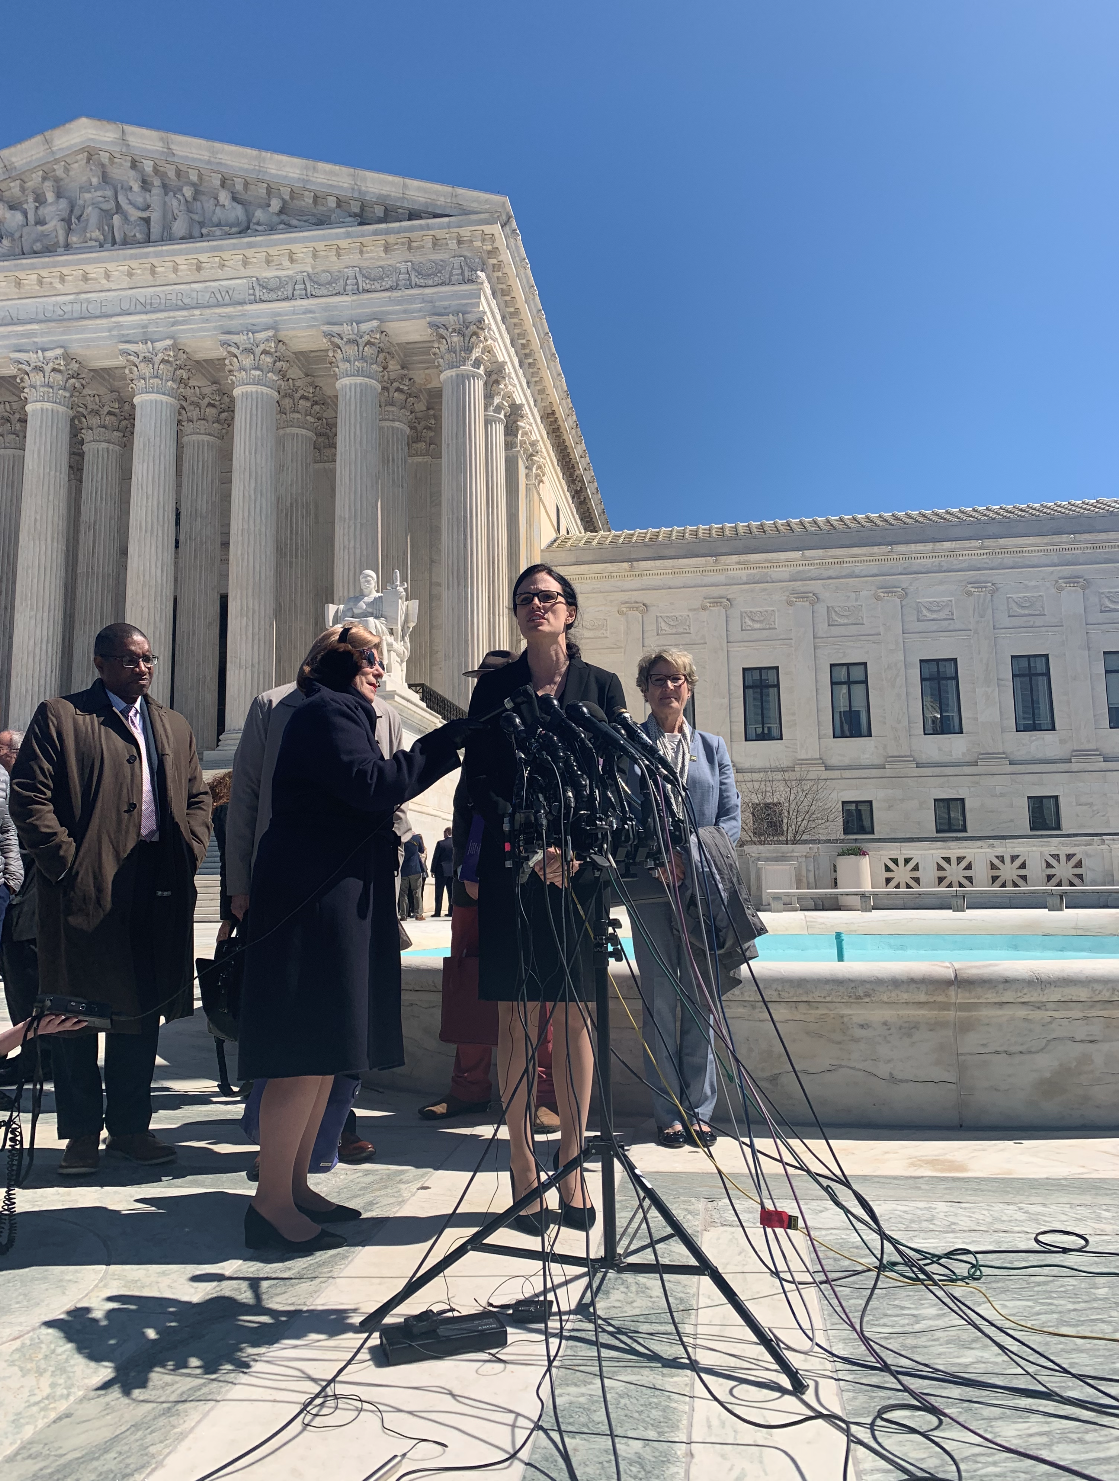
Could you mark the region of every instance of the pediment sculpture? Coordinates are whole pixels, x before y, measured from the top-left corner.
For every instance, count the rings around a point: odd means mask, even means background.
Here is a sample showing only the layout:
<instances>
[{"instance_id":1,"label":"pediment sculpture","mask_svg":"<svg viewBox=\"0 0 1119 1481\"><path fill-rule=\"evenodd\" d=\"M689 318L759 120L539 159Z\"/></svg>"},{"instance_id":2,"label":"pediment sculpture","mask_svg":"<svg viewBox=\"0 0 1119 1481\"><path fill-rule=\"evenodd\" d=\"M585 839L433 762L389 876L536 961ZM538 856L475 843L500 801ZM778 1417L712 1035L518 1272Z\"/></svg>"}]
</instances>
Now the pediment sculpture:
<instances>
[{"instance_id":1,"label":"pediment sculpture","mask_svg":"<svg viewBox=\"0 0 1119 1481\"><path fill-rule=\"evenodd\" d=\"M325 613L327 627L350 622L359 623L382 637L386 672L384 684L386 696L407 691L406 667L410 651L410 636L418 621L419 601L407 599L407 586L400 580L400 571L394 570L392 583L382 592L378 591L376 572L367 569L359 575L360 592L339 604L328 604Z\"/></svg>"}]
</instances>

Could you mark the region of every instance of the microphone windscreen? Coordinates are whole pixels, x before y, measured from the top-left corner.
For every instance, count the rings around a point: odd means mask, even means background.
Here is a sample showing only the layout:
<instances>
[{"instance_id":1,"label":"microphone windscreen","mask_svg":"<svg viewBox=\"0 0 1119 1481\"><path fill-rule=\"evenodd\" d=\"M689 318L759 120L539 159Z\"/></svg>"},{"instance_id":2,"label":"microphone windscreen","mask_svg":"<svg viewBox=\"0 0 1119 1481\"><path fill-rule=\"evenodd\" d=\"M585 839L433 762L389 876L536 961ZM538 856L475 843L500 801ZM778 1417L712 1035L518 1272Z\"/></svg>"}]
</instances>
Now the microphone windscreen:
<instances>
[{"instance_id":1,"label":"microphone windscreen","mask_svg":"<svg viewBox=\"0 0 1119 1481\"><path fill-rule=\"evenodd\" d=\"M581 705L568 707L578 712L581 712L603 723L607 723L607 718L603 710L597 705L592 702L584 701Z\"/></svg>"},{"instance_id":2,"label":"microphone windscreen","mask_svg":"<svg viewBox=\"0 0 1119 1481\"><path fill-rule=\"evenodd\" d=\"M546 694L536 696L537 705L539 712L549 717L556 713L560 712L560 706L552 695Z\"/></svg>"}]
</instances>

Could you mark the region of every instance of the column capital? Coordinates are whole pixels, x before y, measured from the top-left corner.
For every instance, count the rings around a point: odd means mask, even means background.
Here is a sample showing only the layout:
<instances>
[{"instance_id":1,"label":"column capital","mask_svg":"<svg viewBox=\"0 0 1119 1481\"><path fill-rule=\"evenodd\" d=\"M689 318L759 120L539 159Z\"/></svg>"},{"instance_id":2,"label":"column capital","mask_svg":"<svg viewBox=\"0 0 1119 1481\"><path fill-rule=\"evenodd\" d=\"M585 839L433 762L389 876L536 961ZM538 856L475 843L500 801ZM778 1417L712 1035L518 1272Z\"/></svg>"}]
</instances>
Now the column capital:
<instances>
[{"instance_id":1,"label":"column capital","mask_svg":"<svg viewBox=\"0 0 1119 1481\"><path fill-rule=\"evenodd\" d=\"M334 465L336 461L337 435L337 418L335 410L317 383L314 387L311 419L315 437L313 456L315 463Z\"/></svg>"},{"instance_id":2,"label":"column capital","mask_svg":"<svg viewBox=\"0 0 1119 1481\"><path fill-rule=\"evenodd\" d=\"M520 442L520 450L525 466L526 481L538 487L542 483L545 469L545 463L541 445L535 437L522 435Z\"/></svg>"},{"instance_id":3,"label":"column capital","mask_svg":"<svg viewBox=\"0 0 1119 1481\"><path fill-rule=\"evenodd\" d=\"M323 326L322 333L335 375L337 380L354 379L367 379L379 384L385 367L385 351L387 336L379 327L380 321L372 320L363 322L347 322L340 325Z\"/></svg>"},{"instance_id":4,"label":"column capital","mask_svg":"<svg viewBox=\"0 0 1119 1481\"><path fill-rule=\"evenodd\" d=\"M996 583L966 583L963 588L965 594L970 596L987 595L993 595L997 588Z\"/></svg>"},{"instance_id":5,"label":"column capital","mask_svg":"<svg viewBox=\"0 0 1119 1481\"><path fill-rule=\"evenodd\" d=\"M625 615L628 613L634 613L640 615L645 615L648 610L647 604L639 601L633 601L620 604L618 611L619 615Z\"/></svg>"},{"instance_id":6,"label":"column capital","mask_svg":"<svg viewBox=\"0 0 1119 1481\"><path fill-rule=\"evenodd\" d=\"M508 368L503 362L495 362L489 369L486 376L485 391L485 413L504 421L515 404L515 387L510 376Z\"/></svg>"},{"instance_id":7,"label":"column capital","mask_svg":"<svg viewBox=\"0 0 1119 1481\"><path fill-rule=\"evenodd\" d=\"M82 367L62 348L48 350L32 350L25 352L12 352L9 358L20 383L21 393L26 404L51 404L70 409L73 395L84 385Z\"/></svg>"},{"instance_id":8,"label":"column capital","mask_svg":"<svg viewBox=\"0 0 1119 1481\"><path fill-rule=\"evenodd\" d=\"M413 377L402 369L391 367L383 370L381 378L380 401L380 415L383 422L409 426L415 414L424 408L423 396Z\"/></svg>"},{"instance_id":9,"label":"column capital","mask_svg":"<svg viewBox=\"0 0 1119 1481\"><path fill-rule=\"evenodd\" d=\"M229 393L218 385L189 383L183 386L180 393L180 424L183 437L204 436L222 440L227 434L233 422L233 401Z\"/></svg>"},{"instance_id":10,"label":"column capital","mask_svg":"<svg viewBox=\"0 0 1119 1481\"><path fill-rule=\"evenodd\" d=\"M85 394L78 399L75 409L75 419L79 436L84 448L98 442L122 448L131 432L134 419L133 405L115 393L103 395Z\"/></svg>"},{"instance_id":11,"label":"column capital","mask_svg":"<svg viewBox=\"0 0 1119 1481\"><path fill-rule=\"evenodd\" d=\"M287 364L287 354L285 348L272 330L219 337L219 343L225 358L227 374L234 392L248 388L265 389L278 395Z\"/></svg>"},{"instance_id":12,"label":"column capital","mask_svg":"<svg viewBox=\"0 0 1119 1481\"><path fill-rule=\"evenodd\" d=\"M416 412L411 423L407 455L411 458L431 458L436 448L436 420L434 411L422 409Z\"/></svg>"},{"instance_id":13,"label":"column capital","mask_svg":"<svg viewBox=\"0 0 1119 1481\"><path fill-rule=\"evenodd\" d=\"M133 397L152 395L177 400L188 369L185 351L176 347L172 339L160 341L146 341L118 345L118 353L124 362Z\"/></svg>"},{"instance_id":14,"label":"column capital","mask_svg":"<svg viewBox=\"0 0 1119 1481\"><path fill-rule=\"evenodd\" d=\"M2 400L0 404L0 449L15 450L23 450L25 444L26 428L26 416L24 404L20 401Z\"/></svg>"},{"instance_id":15,"label":"column capital","mask_svg":"<svg viewBox=\"0 0 1119 1481\"><path fill-rule=\"evenodd\" d=\"M717 609L730 610L732 606L731 599L723 597L711 597L702 599L700 605L701 610L712 610Z\"/></svg>"},{"instance_id":16,"label":"column capital","mask_svg":"<svg viewBox=\"0 0 1119 1481\"><path fill-rule=\"evenodd\" d=\"M1088 584L1087 580L1083 578L1060 578L1054 582L1055 591L1062 592L1068 590L1085 590Z\"/></svg>"},{"instance_id":17,"label":"column capital","mask_svg":"<svg viewBox=\"0 0 1119 1481\"><path fill-rule=\"evenodd\" d=\"M311 433L314 429L317 384L307 379L297 379L291 375L288 365L280 383L277 426L279 430L291 430Z\"/></svg>"},{"instance_id":18,"label":"column capital","mask_svg":"<svg viewBox=\"0 0 1119 1481\"><path fill-rule=\"evenodd\" d=\"M428 324L434 339L432 355L442 375L461 370L484 371L492 355L492 339L484 317L469 319L460 313L449 315L445 320L430 320Z\"/></svg>"},{"instance_id":19,"label":"column capital","mask_svg":"<svg viewBox=\"0 0 1119 1481\"><path fill-rule=\"evenodd\" d=\"M896 599L899 603L905 599L907 593L904 589L895 587L893 588L883 588L879 589L874 592L874 600L879 602L891 599Z\"/></svg>"},{"instance_id":20,"label":"column capital","mask_svg":"<svg viewBox=\"0 0 1119 1481\"><path fill-rule=\"evenodd\" d=\"M814 593L791 593L786 596L786 602L788 606L804 605L813 606L817 604L819 599Z\"/></svg>"},{"instance_id":21,"label":"column capital","mask_svg":"<svg viewBox=\"0 0 1119 1481\"><path fill-rule=\"evenodd\" d=\"M525 408L521 403L513 402L506 413L505 440L505 450L507 454L522 452L525 442L531 437L531 430L527 418Z\"/></svg>"}]
</instances>

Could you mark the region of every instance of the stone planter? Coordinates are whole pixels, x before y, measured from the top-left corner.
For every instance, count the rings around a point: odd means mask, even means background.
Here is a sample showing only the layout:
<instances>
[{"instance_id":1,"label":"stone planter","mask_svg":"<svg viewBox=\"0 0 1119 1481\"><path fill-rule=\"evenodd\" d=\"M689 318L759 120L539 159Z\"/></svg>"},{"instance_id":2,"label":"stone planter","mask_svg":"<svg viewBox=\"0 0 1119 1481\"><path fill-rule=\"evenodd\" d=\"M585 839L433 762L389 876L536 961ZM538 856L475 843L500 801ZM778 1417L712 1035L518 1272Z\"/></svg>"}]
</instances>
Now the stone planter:
<instances>
[{"instance_id":1,"label":"stone planter","mask_svg":"<svg viewBox=\"0 0 1119 1481\"><path fill-rule=\"evenodd\" d=\"M870 857L863 855L838 856L835 862L837 888L851 888L863 891L871 889ZM839 907L843 910L856 911L860 909L860 901L858 895L838 896Z\"/></svg>"}]
</instances>

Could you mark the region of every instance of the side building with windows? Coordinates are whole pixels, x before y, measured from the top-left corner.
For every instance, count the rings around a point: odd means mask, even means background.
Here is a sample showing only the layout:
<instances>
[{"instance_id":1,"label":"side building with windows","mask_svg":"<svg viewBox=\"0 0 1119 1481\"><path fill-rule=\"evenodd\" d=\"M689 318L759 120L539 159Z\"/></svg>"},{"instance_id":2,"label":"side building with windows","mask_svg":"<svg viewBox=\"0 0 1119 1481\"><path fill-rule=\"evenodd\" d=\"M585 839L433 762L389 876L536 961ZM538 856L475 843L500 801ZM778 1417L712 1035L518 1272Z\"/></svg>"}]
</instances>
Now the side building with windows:
<instances>
[{"instance_id":1,"label":"side building with windows","mask_svg":"<svg viewBox=\"0 0 1119 1481\"><path fill-rule=\"evenodd\" d=\"M757 890L768 862L787 871L770 886L826 887L836 849L856 840L870 853L874 886L989 885L1008 888L1119 883L1119 500L1101 500L569 535L552 542L547 556L572 577L581 598L581 640L585 656L620 673L635 718L647 713L634 681L639 654L654 645L686 648L697 663L696 724L727 738L744 801L744 848L761 870L750 881ZM816 799L801 837L787 838L794 805L774 806L779 788Z\"/></svg>"}]
</instances>

